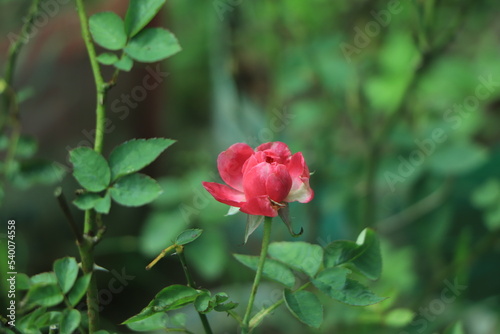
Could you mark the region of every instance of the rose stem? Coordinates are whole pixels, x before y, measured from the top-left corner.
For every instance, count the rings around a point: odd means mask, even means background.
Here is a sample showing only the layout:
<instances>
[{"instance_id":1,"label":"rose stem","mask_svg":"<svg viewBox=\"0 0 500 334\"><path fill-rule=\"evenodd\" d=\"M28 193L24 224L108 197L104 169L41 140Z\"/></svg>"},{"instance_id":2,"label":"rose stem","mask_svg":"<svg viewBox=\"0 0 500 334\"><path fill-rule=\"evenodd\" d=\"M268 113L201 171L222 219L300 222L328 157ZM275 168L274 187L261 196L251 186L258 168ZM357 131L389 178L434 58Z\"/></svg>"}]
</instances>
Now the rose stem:
<instances>
[{"instance_id":1,"label":"rose stem","mask_svg":"<svg viewBox=\"0 0 500 334\"><path fill-rule=\"evenodd\" d=\"M96 89L96 132L94 144L94 151L101 153L103 146L106 108L104 103L107 91L107 86L102 76L95 49L91 36L88 22L88 18L85 9L84 0L75 0L81 28L82 37L85 44L94 78ZM102 225L100 215L92 210L86 210L84 221L84 238L82 242L78 243L79 251L82 262L82 269L84 273L92 273L94 265L94 247L102 235L104 228ZM99 305L97 287L95 276L93 274L87 292L87 298L89 334L95 333L99 328Z\"/></svg>"},{"instance_id":2,"label":"rose stem","mask_svg":"<svg viewBox=\"0 0 500 334\"><path fill-rule=\"evenodd\" d=\"M257 269L252 288L249 300L245 314L243 319L242 330L242 334L246 334L249 333L249 327L250 315L252 311L255 298L263 271L264 265L267 255L271 232L272 222L272 217L265 217L264 226L264 230L262 243L260 256Z\"/></svg>"}]
</instances>

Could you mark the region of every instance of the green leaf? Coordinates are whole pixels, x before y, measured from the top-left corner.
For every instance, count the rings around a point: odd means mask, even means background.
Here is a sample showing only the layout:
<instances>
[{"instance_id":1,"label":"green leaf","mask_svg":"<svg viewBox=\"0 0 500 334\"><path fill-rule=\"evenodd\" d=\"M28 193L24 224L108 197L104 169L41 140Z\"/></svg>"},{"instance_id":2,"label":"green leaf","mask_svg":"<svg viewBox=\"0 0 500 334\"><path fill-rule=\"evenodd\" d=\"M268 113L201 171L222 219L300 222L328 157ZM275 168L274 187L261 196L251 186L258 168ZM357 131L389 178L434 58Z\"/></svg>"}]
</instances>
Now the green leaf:
<instances>
[{"instance_id":1,"label":"green leaf","mask_svg":"<svg viewBox=\"0 0 500 334\"><path fill-rule=\"evenodd\" d=\"M11 181L16 187L21 188L26 188L31 186L33 184L26 182L24 182L25 184L22 182L17 182L19 177L18 175L20 170L20 166L21 162L17 160L13 160L7 165L5 165L4 161L0 161L0 167L4 172L6 178L11 179Z\"/></svg>"},{"instance_id":2,"label":"green leaf","mask_svg":"<svg viewBox=\"0 0 500 334\"><path fill-rule=\"evenodd\" d=\"M178 235L175 241L175 244L180 245L184 245L192 242L195 240L202 234L203 230L201 229L187 229Z\"/></svg>"},{"instance_id":3,"label":"green leaf","mask_svg":"<svg viewBox=\"0 0 500 334\"><path fill-rule=\"evenodd\" d=\"M38 148L38 144L35 138L28 136L21 135L18 140L15 149L15 156L21 158L29 158L33 156L36 152ZM8 150L10 140L11 140L8 136L2 135L4 136L0 136L0 151Z\"/></svg>"},{"instance_id":4,"label":"green leaf","mask_svg":"<svg viewBox=\"0 0 500 334\"><path fill-rule=\"evenodd\" d=\"M2 151L7 150L7 149L9 145L9 137L6 135L0 135L0 151ZM3 77L1 80L0 78L0 86L3 87L5 86L5 81L3 81ZM3 89L2 91L1 91L3 93Z\"/></svg>"},{"instance_id":5,"label":"green leaf","mask_svg":"<svg viewBox=\"0 0 500 334\"><path fill-rule=\"evenodd\" d=\"M57 284L57 278L54 272L45 272L43 273L37 274L31 277L31 281L32 285L37 284Z\"/></svg>"},{"instance_id":6,"label":"green leaf","mask_svg":"<svg viewBox=\"0 0 500 334\"><path fill-rule=\"evenodd\" d=\"M356 243L359 247L360 252L358 256L351 261L364 275L370 279L374 280L379 278L381 274L382 268L382 260L380 248L380 243L378 238L376 234L373 230L369 229L364 229L357 238Z\"/></svg>"},{"instance_id":7,"label":"green leaf","mask_svg":"<svg viewBox=\"0 0 500 334\"><path fill-rule=\"evenodd\" d=\"M78 278L75 283L73 287L69 292L67 296L69 302L72 307L76 306L83 297L85 294L90 282L91 277L91 273L88 273L83 276Z\"/></svg>"},{"instance_id":8,"label":"green leaf","mask_svg":"<svg viewBox=\"0 0 500 334\"><path fill-rule=\"evenodd\" d=\"M101 198L97 193L84 193L84 194L77 195L79 196L74 200L73 199L73 204L82 210L88 210L94 208L96 204Z\"/></svg>"},{"instance_id":9,"label":"green leaf","mask_svg":"<svg viewBox=\"0 0 500 334\"><path fill-rule=\"evenodd\" d=\"M351 273L349 269L341 267L335 267L333 268L328 268L320 272L315 279L312 280L313 284L319 289L324 292L328 295L330 295L330 290L341 290L346 285L347 275Z\"/></svg>"},{"instance_id":10,"label":"green leaf","mask_svg":"<svg viewBox=\"0 0 500 334\"><path fill-rule=\"evenodd\" d=\"M378 54L380 64L378 65L383 69L380 73L370 75L363 85L364 92L372 105L374 110L382 110L388 113L393 113L403 98L404 94L414 75L415 69L419 64L421 57L420 53L412 39L409 35L401 32L388 33L387 38L381 45Z\"/></svg>"},{"instance_id":11,"label":"green leaf","mask_svg":"<svg viewBox=\"0 0 500 334\"><path fill-rule=\"evenodd\" d=\"M117 55L113 53L103 53L98 56L97 57L98 62L99 62L105 65L112 65L119 61L119 59Z\"/></svg>"},{"instance_id":12,"label":"green leaf","mask_svg":"<svg viewBox=\"0 0 500 334\"><path fill-rule=\"evenodd\" d=\"M78 266L77 262L74 258L70 257L66 257L57 260L54 262L53 269L58 281L58 283L63 293L66 294L73 286L77 278L78 274Z\"/></svg>"},{"instance_id":13,"label":"green leaf","mask_svg":"<svg viewBox=\"0 0 500 334\"><path fill-rule=\"evenodd\" d=\"M58 304L63 301L63 296L57 284L46 284L40 283L32 286L28 292L27 298L30 303L34 303L38 305L47 307L54 306Z\"/></svg>"},{"instance_id":14,"label":"green leaf","mask_svg":"<svg viewBox=\"0 0 500 334\"><path fill-rule=\"evenodd\" d=\"M39 159L29 159L31 160L21 162L18 167L17 172L12 177L12 182L16 187L23 188L27 188L37 184L50 184L61 181L63 176L65 173L64 169L53 162Z\"/></svg>"},{"instance_id":15,"label":"green leaf","mask_svg":"<svg viewBox=\"0 0 500 334\"><path fill-rule=\"evenodd\" d=\"M479 208L486 208L490 207L495 206L500 202L500 183L497 179L491 178L485 182L475 189L472 195L472 201L475 206Z\"/></svg>"},{"instance_id":16,"label":"green leaf","mask_svg":"<svg viewBox=\"0 0 500 334\"><path fill-rule=\"evenodd\" d=\"M133 61L131 58L124 54L121 59L116 62L113 64L117 69L128 72L132 69L133 65Z\"/></svg>"},{"instance_id":17,"label":"green leaf","mask_svg":"<svg viewBox=\"0 0 500 334\"><path fill-rule=\"evenodd\" d=\"M138 33L142 29L147 25L160 10L166 1L167 0L130 0L129 6L125 18L125 29L128 36L132 37Z\"/></svg>"},{"instance_id":18,"label":"green leaf","mask_svg":"<svg viewBox=\"0 0 500 334\"><path fill-rule=\"evenodd\" d=\"M283 264L277 261L270 259L266 259L264 264L263 275L266 277L284 285L291 288L295 285L295 278L291 270L289 269ZM255 271L258 265L259 260L259 256L252 256L237 254L233 254L234 256L239 262Z\"/></svg>"},{"instance_id":19,"label":"green leaf","mask_svg":"<svg viewBox=\"0 0 500 334\"><path fill-rule=\"evenodd\" d=\"M203 314L211 311L214 306L215 306L209 293L200 293L196 298L194 302L194 305L196 309L199 313L203 313Z\"/></svg>"},{"instance_id":20,"label":"green leaf","mask_svg":"<svg viewBox=\"0 0 500 334\"><path fill-rule=\"evenodd\" d=\"M29 86L22 88L17 92L17 97L18 103L22 103L28 100L36 95L36 91L33 87Z\"/></svg>"},{"instance_id":21,"label":"green leaf","mask_svg":"<svg viewBox=\"0 0 500 334\"><path fill-rule=\"evenodd\" d=\"M404 308L398 308L390 311L386 316L384 320L384 324L388 326L395 327L402 327L407 325L411 323L415 316L415 314L412 310Z\"/></svg>"},{"instance_id":22,"label":"green leaf","mask_svg":"<svg viewBox=\"0 0 500 334\"><path fill-rule=\"evenodd\" d=\"M380 250L380 243L376 234L372 229L364 229L358 237L356 243L349 241L334 241L325 247L324 263L325 267L329 268L346 263L352 264L354 268L370 279L374 280L379 278L382 270L382 260Z\"/></svg>"},{"instance_id":23,"label":"green leaf","mask_svg":"<svg viewBox=\"0 0 500 334\"><path fill-rule=\"evenodd\" d=\"M469 142L451 141L448 145L438 148L433 154L429 156L427 164L431 170L437 174L444 175L459 175L471 172L484 164L488 159L488 150L482 146ZM463 158L467 156L467 160Z\"/></svg>"},{"instance_id":24,"label":"green leaf","mask_svg":"<svg viewBox=\"0 0 500 334\"><path fill-rule=\"evenodd\" d=\"M29 314L25 315L19 319L16 325L17 332L29 334L27 333L41 333L36 326L36 320L46 313L46 308L44 307L39 307Z\"/></svg>"},{"instance_id":25,"label":"green leaf","mask_svg":"<svg viewBox=\"0 0 500 334\"><path fill-rule=\"evenodd\" d=\"M127 327L135 331L148 332L160 330L167 328L169 321L169 316L165 313L156 313L150 317L143 320L132 323L127 324Z\"/></svg>"},{"instance_id":26,"label":"green leaf","mask_svg":"<svg viewBox=\"0 0 500 334\"><path fill-rule=\"evenodd\" d=\"M112 12L101 12L91 16L89 20L89 26L90 32L95 42L106 49L113 50L119 50L125 47L127 40L127 36L125 33L124 23L118 15Z\"/></svg>"},{"instance_id":27,"label":"green leaf","mask_svg":"<svg viewBox=\"0 0 500 334\"><path fill-rule=\"evenodd\" d=\"M359 282L351 279L346 279L345 284L339 288L338 285L341 278L337 278L325 276L320 279L313 280L313 284L320 290L330 297L348 305L357 306L365 306L374 304L385 300L386 298L379 297L369 290ZM330 286L328 279L332 278L332 282Z\"/></svg>"},{"instance_id":28,"label":"green leaf","mask_svg":"<svg viewBox=\"0 0 500 334\"><path fill-rule=\"evenodd\" d=\"M312 277L316 274L323 260L323 251L320 246L311 244L304 242L276 242L269 245L269 252L270 256L286 265L287 266L305 273Z\"/></svg>"},{"instance_id":29,"label":"green leaf","mask_svg":"<svg viewBox=\"0 0 500 334\"><path fill-rule=\"evenodd\" d=\"M149 28L142 31L131 39L124 50L134 60L147 63L159 61L167 58L181 51L181 48L175 36L168 30L161 28Z\"/></svg>"},{"instance_id":30,"label":"green leaf","mask_svg":"<svg viewBox=\"0 0 500 334\"><path fill-rule=\"evenodd\" d=\"M111 203L111 198L108 192L104 197L102 197L96 193L85 193L78 196L73 202L79 209L84 210L88 210L94 208L98 213L108 214L110 209Z\"/></svg>"},{"instance_id":31,"label":"green leaf","mask_svg":"<svg viewBox=\"0 0 500 334\"><path fill-rule=\"evenodd\" d=\"M186 314L184 313L175 313L177 314L173 314L170 318L170 324L171 326L184 328L186 326L187 318Z\"/></svg>"},{"instance_id":32,"label":"green leaf","mask_svg":"<svg viewBox=\"0 0 500 334\"><path fill-rule=\"evenodd\" d=\"M78 327L80 323L81 319L81 315L79 311L75 309L71 309L73 310L68 310L64 311L61 320L59 329L59 333L62 334L72 334Z\"/></svg>"},{"instance_id":33,"label":"green leaf","mask_svg":"<svg viewBox=\"0 0 500 334\"><path fill-rule=\"evenodd\" d=\"M484 218L486 226L492 231L494 231L500 228L500 206L497 205L490 208L486 209L484 214L485 214Z\"/></svg>"},{"instance_id":34,"label":"green leaf","mask_svg":"<svg viewBox=\"0 0 500 334\"><path fill-rule=\"evenodd\" d=\"M125 142L114 149L109 156L109 164L111 169L112 181L116 180L117 178L137 172L151 163L165 150L175 142L175 140L163 138L153 138L149 139L135 139Z\"/></svg>"},{"instance_id":35,"label":"green leaf","mask_svg":"<svg viewBox=\"0 0 500 334\"><path fill-rule=\"evenodd\" d=\"M76 180L86 189L93 192L98 192L107 188L111 179L111 171L105 159L98 153L87 147L79 147L70 151L70 160L74 167L73 174Z\"/></svg>"},{"instance_id":36,"label":"green leaf","mask_svg":"<svg viewBox=\"0 0 500 334\"><path fill-rule=\"evenodd\" d=\"M222 292L216 294L215 296L211 297L209 290L205 290L199 294L194 303L196 310L200 313L208 313L214 309L218 312L227 312L227 311L235 308L240 304L232 302L223 303L229 298L226 293Z\"/></svg>"},{"instance_id":37,"label":"green leaf","mask_svg":"<svg viewBox=\"0 0 500 334\"><path fill-rule=\"evenodd\" d=\"M459 321L449 327L445 330L444 334L465 334L465 331L463 325L461 321Z\"/></svg>"},{"instance_id":38,"label":"green leaf","mask_svg":"<svg viewBox=\"0 0 500 334\"><path fill-rule=\"evenodd\" d=\"M225 293L223 292L219 292L214 296L214 300L216 304L220 304L228 300L229 296Z\"/></svg>"},{"instance_id":39,"label":"green leaf","mask_svg":"<svg viewBox=\"0 0 500 334\"><path fill-rule=\"evenodd\" d=\"M172 285L160 291L155 297L151 304L150 304L156 312L163 312L180 308L190 303L194 302L199 293L198 291L190 287L185 286L181 285Z\"/></svg>"},{"instance_id":40,"label":"green leaf","mask_svg":"<svg viewBox=\"0 0 500 334\"><path fill-rule=\"evenodd\" d=\"M16 289L21 291L24 290L28 290L32 283L31 282L30 278L26 274L22 273L18 273L16 276Z\"/></svg>"},{"instance_id":41,"label":"green leaf","mask_svg":"<svg viewBox=\"0 0 500 334\"><path fill-rule=\"evenodd\" d=\"M60 322L61 316L61 312L55 311L50 311L52 312L47 312L41 316L36 319L34 323L36 327L41 328L48 327L52 325L58 325Z\"/></svg>"},{"instance_id":42,"label":"green leaf","mask_svg":"<svg viewBox=\"0 0 500 334\"><path fill-rule=\"evenodd\" d=\"M38 149L38 145L37 141L33 137L25 136L21 136L18 141L16 147L15 155L20 158L29 158L33 156L36 152Z\"/></svg>"},{"instance_id":43,"label":"green leaf","mask_svg":"<svg viewBox=\"0 0 500 334\"><path fill-rule=\"evenodd\" d=\"M231 310L235 308L240 304L232 302L226 302L228 303L220 304L216 305L214 308L215 311L220 312L225 312Z\"/></svg>"},{"instance_id":44,"label":"green leaf","mask_svg":"<svg viewBox=\"0 0 500 334\"><path fill-rule=\"evenodd\" d=\"M319 328L323 321L323 307L320 302L316 295L308 291L301 291L293 292L288 289L284 289L284 299L287 307L292 314L299 320L310 327Z\"/></svg>"},{"instance_id":45,"label":"green leaf","mask_svg":"<svg viewBox=\"0 0 500 334\"><path fill-rule=\"evenodd\" d=\"M144 174L137 173L122 177L109 189L109 193L114 200L121 205L134 207L143 205L151 202L161 194L162 190L155 180Z\"/></svg>"},{"instance_id":46,"label":"green leaf","mask_svg":"<svg viewBox=\"0 0 500 334\"><path fill-rule=\"evenodd\" d=\"M149 304L149 305L138 314L128 319L121 324L127 324L139 321L150 317L156 313L160 312L164 312L177 309L194 302L199 293L197 290L183 285L172 285L161 290Z\"/></svg>"},{"instance_id":47,"label":"green leaf","mask_svg":"<svg viewBox=\"0 0 500 334\"><path fill-rule=\"evenodd\" d=\"M103 197L98 199L95 204L95 208L96 212L104 214L108 214L111 206L111 197L109 193L105 193L107 194Z\"/></svg>"},{"instance_id":48,"label":"green leaf","mask_svg":"<svg viewBox=\"0 0 500 334\"><path fill-rule=\"evenodd\" d=\"M358 251L360 247L354 242L350 241L342 240L337 240L327 245L324 250L324 264L326 268L330 268L336 266L346 263L358 256Z\"/></svg>"},{"instance_id":49,"label":"green leaf","mask_svg":"<svg viewBox=\"0 0 500 334\"><path fill-rule=\"evenodd\" d=\"M148 306L141 310L137 315L133 316L122 323L122 325L126 325L140 321L141 321L150 317L160 312L154 312L153 308L148 305Z\"/></svg>"}]
</instances>

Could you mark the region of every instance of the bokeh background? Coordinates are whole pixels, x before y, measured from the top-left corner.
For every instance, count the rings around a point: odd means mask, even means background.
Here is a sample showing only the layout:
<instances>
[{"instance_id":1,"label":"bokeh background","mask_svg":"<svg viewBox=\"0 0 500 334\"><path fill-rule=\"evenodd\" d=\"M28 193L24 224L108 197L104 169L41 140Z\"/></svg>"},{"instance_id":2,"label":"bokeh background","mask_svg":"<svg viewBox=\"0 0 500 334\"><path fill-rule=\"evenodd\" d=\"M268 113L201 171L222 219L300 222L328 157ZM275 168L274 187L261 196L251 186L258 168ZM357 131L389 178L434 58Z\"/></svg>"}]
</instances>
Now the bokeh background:
<instances>
[{"instance_id":1,"label":"bokeh background","mask_svg":"<svg viewBox=\"0 0 500 334\"><path fill-rule=\"evenodd\" d=\"M251 145L278 140L286 142L294 152L302 151L312 172L311 183L316 195L312 203L290 205L295 229L304 228L302 240L323 245L338 239L354 240L364 227L372 227L380 234L384 265L382 278L369 286L379 295L390 297L380 304L360 309L325 299L325 321L320 330L311 330L296 320L281 306L255 333L441 333L460 320L465 334L500 334L500 80L500 4L494 0L344 1L274 1L216 0L197 3L171 0L151 25L168 27L178 38L183 50L162 64L137 64L130 73L122 73L108 100L109 133L105 137L105 155L125 139L161 136L178 140L145 172L160 180L165 193L152 205L142 208L125 208L115 205L104 221L108 228L104 239L96 248L96 262L112 272L98 274L104 327L124 334L130 331L119 323L140 311L163 286L185 283L178 259L169 257L147 272L143 267L187 227L204 229L202 237L185 250L199 286L225 292L244 305L254 274L233 259L231 253L258 254L260 243L260 229L243 245L245 215L225 216L227 207L213 200L201 186L201 181L217 181L216 156L234 142L246 142ZM89 144L94 122L94 85L73 2L54 0L45 8L47 20L40 19L29 43L23 48L15 75L15 85L26 97L21 106L22 133L37 140L36 156L69 168L68 149ZM35 168L22 179L5 185L0 217L4 229L8 218L17 220L17 269L30 275L49 270L55 258L78 255L71 231L52 193L60 184L69 200L78 186L70 175L43 185ZM10 33L18 33L30 0L0 1L0 67L4 68ZM124 16L128 1L87 1L89 14L109 9ZM233 320L223 314L209 314L215 333L236 333ZM280 287L265 280L256 305L270 304L280 298ZM158 69L163 72L158 87L137 98L144 76ZM285 226L276 219L272 240L291 240ZM202 332L195 312L187 308L188 326L194 334ZM109 282L118 273L125 277L119 293L109 293ZM83 214L72 206L73 213L81 222ZM6 256L1 259L3 276Z\"/></svg>"}]
</instances>

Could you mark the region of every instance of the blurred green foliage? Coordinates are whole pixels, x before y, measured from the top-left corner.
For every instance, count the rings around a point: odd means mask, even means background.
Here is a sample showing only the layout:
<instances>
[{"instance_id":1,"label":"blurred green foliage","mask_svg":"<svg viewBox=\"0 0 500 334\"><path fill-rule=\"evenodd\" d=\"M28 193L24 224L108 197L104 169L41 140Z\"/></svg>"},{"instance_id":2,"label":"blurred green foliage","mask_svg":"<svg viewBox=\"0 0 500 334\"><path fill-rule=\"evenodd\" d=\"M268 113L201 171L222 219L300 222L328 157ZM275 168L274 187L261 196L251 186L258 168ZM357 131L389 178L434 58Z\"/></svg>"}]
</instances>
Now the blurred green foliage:
<instances>
[{"instance_id":1,"label":"blurred green foliage","mask_svg":"<svg viewBox=\"0 0 500 334\"><path fill-rule=\"evenodd\" d=\"M242 304L249 291L252 272L232 257L231 253L258 254L260 229L243 245L246 218L242 214L224 217L228 207L215 201L201 188L201 181L217 181L216 155L234 142L243 141L253 146L278 139L287 143L293 152L302 151L312 171L311 184L316 197L309 205L291 204L293 225L305 228L300 240L324 245L339 239L353 240L365 227L373 227L381 237L383 268L381 279L372 286L377 295L391 297L381 303L363 309L323 300L325 321L320 329L311 331L280 308L255 333L453 333L492 334L500 332L500 293L499 208L500 48L498 23L499 3L492 0L466 1L457 0L304 2L296 0L272 2L216 0L197 4L170 1L162 14L184 49L164 64L169 76L122 119L118 110L110 109L109 117L116 129L106 135L107 153L119 143L134 137L170 137L179 142L147 172L159 179L164 192L148 209L113 208L105 220L108 231L96 250L96 263L134 277L118 293L103 297L104 327L126 333L126 327L116 325L132 315L166 285L185 283L179 261L165 258L148 273L142 268L186 228L202 228L205 232L185 253L196 272L195 280L201 287L224 291ZM92 128L93 90L83 48L67 49L70 38L79 39L78 27L63 20L76 18L72 5L66 4L39 30L37 36L24 47L15 83L35 91L21 106L23 134L35 136L39 142L37 156L66 164L67 149L86 139L81 130ZM31 275L49 270L54 259L77 253L69 230L51 194L54 187L38 186L21 191L12 184L5 188L0 220L17 219L19 270ZM27 1L1 1L2 35L18 31ZM132 92L148 72L140 66L120 77L110 102ZM274 283L267 281L257 299L257 307L275 302ZM209 316L217 333L234 332L233 323L222 315ZM271 239L280 241L290 239L286 227L276 220ZM194 333L201 332L194 310L185 321ZM99 285L105 290L113 276L98 272ZM77 186L67 177L61 183L68 193ZM89 1L92 13L101 10L99 1ZM0 57L3 67L7 43L3 39ZM118 2L108 2L121 16ZM1 260L1 275L6 271Z\"/></svg>"}]
</instances>

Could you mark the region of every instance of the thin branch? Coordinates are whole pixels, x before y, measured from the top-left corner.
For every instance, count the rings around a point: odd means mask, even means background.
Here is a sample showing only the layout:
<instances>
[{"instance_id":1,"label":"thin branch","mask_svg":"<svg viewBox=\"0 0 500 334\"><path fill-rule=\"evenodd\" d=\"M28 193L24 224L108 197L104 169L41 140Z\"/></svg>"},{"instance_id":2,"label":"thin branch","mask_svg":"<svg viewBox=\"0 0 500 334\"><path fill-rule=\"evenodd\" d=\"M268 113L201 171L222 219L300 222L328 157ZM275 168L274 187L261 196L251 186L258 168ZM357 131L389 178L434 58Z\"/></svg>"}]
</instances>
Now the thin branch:
<instances>
[{"instance_id":1,"label":"thin branch","mask_svg":"<svg viewBox=\"0 0 500 334\"><path fill-rule=\"evenodd\" d=\"M158 262L170 252L174 250L177 245L174 244L166 248L150 263L146 266L146 270L149 270Z\"/></svg>"},{"instance_id":2,"label":"thin branch","mask_svg":"<svg viewBox=\"0 0 500 334\"><path fill-rule=\"evenodd\" d=\"M18 56L23 45L28 42L29 36L29 31L38 13L39 3L40 5L40 0L33 0L28 12L25 22L21 29L21 33L16 40L16 41L11 44L8 51L8 58L4 78L7 90L11 90L13 79L13 75L16 65ZM4 94L4 104L6 113L10 109L11 99L11 94ZM0 120L0 131L4 125L5 119L2 117Z\"/></svg>"},{"instance_id":3,"label":"thin branch","mask_svg":"<svg viewBox=\"0 0 500 334\"><path fill-rule=\"evenodd\" d=\"M282 298L267 308L263 309L259 312L251 319L249 324L250 330L250 331L261 323L264 318L284 303L284 299ZM297 292L306 289L311 283L312 282L307 282L295 290L294 292Z\"/></svg>"},{"instance_id":4,"label":"thin branch","mask_svg":"<svg viewBox=\"0 0 500 334\"><path fill-rule=\"evenodd\" d=\"M55 195L58 201L59 205L65 216L73 232L78 243L79 244L81 244L83 240L83 236L74 219L72 215L64 195L61 187L58 187L55 191Z\"/></svg>"},{"instance_id":5,"label":"thin branch","mask_svg":"<svg viewBox=\"0 0 500 334\"><path fill-rule=\"evenodd\" d=\"M180 260L188 283L188 286L194 289L196 289L195 283L189 270L187 266L187 262L185 257L184 254L184 247L181 245L175 245L176 252L179 257ZM206 314L205 314L198 312L201 321L204 328L206 334L211 334L213 333L207 318Z\"/></svg>"},{"instance_id":6,"label":"thin branch","mask_svg":"<svg viewBox=\"0 0 500 334\"><path fill-rule=\"evenodd\" d=\"M428 196L424 198L403 210L383 220L377 224L377 229L382 233L390 233L407 226L419 218L440 206L446 198L449 192L451 180L447 180L446 183Z\"/></svg>"},{"instance_id":7,"label":"thin branch","mask_svg":"<svg viewBox=\"0 0 500 334\"><path fill-rule=\"evenodd\" d=\"M40 0L33 0L28 12L24 25L22 26L20 36L14 41L12 41L8 51L8 57L3 82L4 87L2 92L3 98L4 112L0 112L0 133L3 132L4 127L10 123L12 130L9 139L7 152L2 173L2 177L6 179L9 173L11 164L14 159L17 146L21 133L21 124L19 120L19 108L17 94L13 86L13 79L19 53L23 45L27 43L29 39L29 30L33 22L37 15Z\"/></svg>"}]
</instances>

